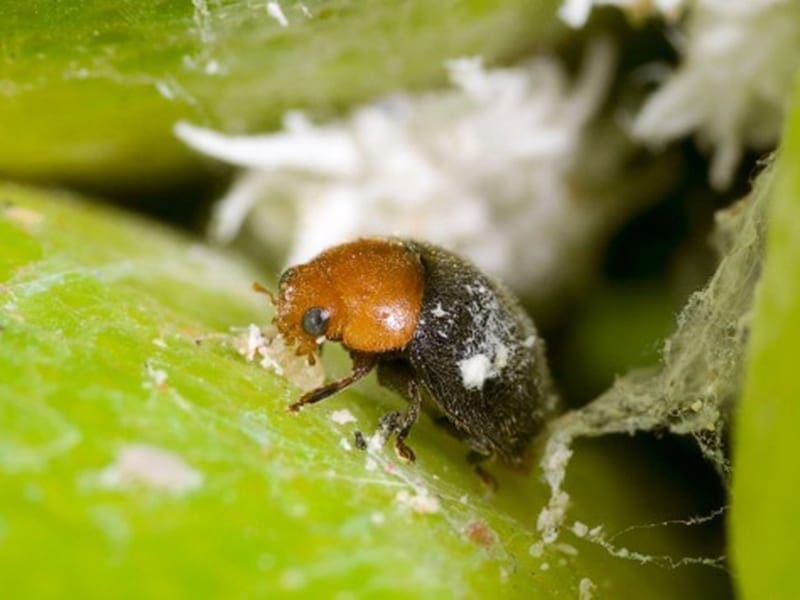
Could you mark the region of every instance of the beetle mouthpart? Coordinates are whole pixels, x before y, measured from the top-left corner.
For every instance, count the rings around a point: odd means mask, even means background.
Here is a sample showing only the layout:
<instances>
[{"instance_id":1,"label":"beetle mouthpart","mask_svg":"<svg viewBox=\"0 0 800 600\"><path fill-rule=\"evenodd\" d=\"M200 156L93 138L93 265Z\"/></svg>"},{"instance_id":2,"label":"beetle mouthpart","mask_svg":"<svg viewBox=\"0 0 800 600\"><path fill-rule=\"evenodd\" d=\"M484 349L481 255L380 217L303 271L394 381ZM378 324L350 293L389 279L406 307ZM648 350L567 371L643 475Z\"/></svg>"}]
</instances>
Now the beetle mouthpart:
<instances>
[{"instance_id":1,"label":"beetle mouthpart","mask_svg":"<svg viewBox=\"0 0 800 600\"><path fill-rule=\"evenodd\" d=\"M284 340L287 346L294 346L294 355L300 357L305 357L310 367L316 365L317 356L316 347L309 347L309 345L302 340L298 343L297 339L288 335L284 335Z\"/></svg>"}]
</instances>

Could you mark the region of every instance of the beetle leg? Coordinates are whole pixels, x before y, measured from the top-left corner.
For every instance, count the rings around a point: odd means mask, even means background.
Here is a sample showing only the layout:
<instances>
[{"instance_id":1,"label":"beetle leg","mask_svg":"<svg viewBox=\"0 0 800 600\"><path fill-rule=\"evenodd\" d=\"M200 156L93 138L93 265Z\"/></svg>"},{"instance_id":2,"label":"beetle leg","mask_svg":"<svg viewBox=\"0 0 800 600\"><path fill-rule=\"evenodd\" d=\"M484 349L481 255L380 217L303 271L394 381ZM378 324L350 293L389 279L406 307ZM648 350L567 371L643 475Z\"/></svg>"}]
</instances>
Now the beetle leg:
<instances>
[{"instance_id":1,"label":"beetle leg","mask_svg":"<svg viewBox=\"0 0 800 600\"><path fill-rule=\"evenodd\" d=\"M288 407L289 412L297 412L305 405L316 403L348 387L369 373L376 364L375 360L371 355L353 354L353 371L349 376L318 388L305 394L298 400Z\"/></svg>"},{"instance_id":2,"label":"beetle leg","mask_svg":"<svg viewBox=\"0 0 800 600\"><path fill-rule=\"evenodd\" d=\"M415 462L416 457L412 449L405 444L405 440L418 418L421 411L422 403L422 396L417 383L413 378L409 382L409 395L410 399L408 409L403 413L395 439L395 451L400 459L411 463Z\"/></svg>"},{"instance_id":3,"label":"beetle leg","mask_svg":"<svg viewBox=\"0 0 800 600\"><path fill-rule=\"evenodd\" d=\"M408 395L409 407L405 412L393 411L383 416L380 421L381 429L388 435L395 434L394 448L399 459L405 462L413 463L416 459L415 454L411 448L405 444L405 440L416 422L421 411L422 397L418 385L414 379L408 379Z\"/></svg>"}]
</instances>

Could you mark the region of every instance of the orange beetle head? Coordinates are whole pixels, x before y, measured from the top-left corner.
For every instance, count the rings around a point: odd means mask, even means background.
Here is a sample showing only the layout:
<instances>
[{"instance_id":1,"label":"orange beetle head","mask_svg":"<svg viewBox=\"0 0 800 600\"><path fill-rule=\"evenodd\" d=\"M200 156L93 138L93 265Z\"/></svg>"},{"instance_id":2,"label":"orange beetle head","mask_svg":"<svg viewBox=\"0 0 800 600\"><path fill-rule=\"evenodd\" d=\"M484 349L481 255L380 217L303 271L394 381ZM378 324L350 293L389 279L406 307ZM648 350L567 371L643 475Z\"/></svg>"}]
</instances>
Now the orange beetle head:
<instances>
[{"instance_id":1,"label":"orange beetle head","mask_svg":"<svg viewBox=\"0 0 800 600\"><path fill-rule=\"evenodd\" d=\"M281 276L276 302L276 314L275 323L280 333L289 344L294 343L298 355L306 355L313 365L315 350L327 339L339 339L343 314L342 303L325 270L318 263L312 262L287 269Z\"/></svg>"}]
</instances>

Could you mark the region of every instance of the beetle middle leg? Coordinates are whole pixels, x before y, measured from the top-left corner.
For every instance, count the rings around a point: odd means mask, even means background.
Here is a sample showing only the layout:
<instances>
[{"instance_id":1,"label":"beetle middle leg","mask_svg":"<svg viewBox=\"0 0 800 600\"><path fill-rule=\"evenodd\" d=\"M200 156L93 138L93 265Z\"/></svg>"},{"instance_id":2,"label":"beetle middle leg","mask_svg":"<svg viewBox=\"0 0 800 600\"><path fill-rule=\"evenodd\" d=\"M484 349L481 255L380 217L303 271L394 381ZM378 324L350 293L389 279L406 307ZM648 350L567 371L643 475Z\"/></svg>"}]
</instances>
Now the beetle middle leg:
<instances>
[{"instance_id":1,"label":"beetle middle leg","mask_svg":"<svg viewBox=\"0 0 800 600\"><path fill-rule=\"evenodd\" d=\"M422 394L416 379L406 365L398 361L393 361L380 364L378 371L379 382L383 385L400 393L408 400L409 405L405 412L393 411L383 416L380 421L381 429L386 437L395 435L394 447L398 458L406 462L415 462L416 458L415 454L411 448L405 444L405 440L419 417L422 405Z\"/></svg>"},{"instance_id":2,"label":"beetle middle leg","mask_svg":"<svg viewBox=\"0 0 800 600\"><path fill-rule=\"evenodd\" d=\"M383 416L380 422L382 430L388 435L395 435L394 449L397 455L402 461L413 463L416 459L415 454L411 448L405 444L405 440L416 422L419 416L421 410L422 398L418 386L412 379L409 383L409 407L405 412L393 411Z\"/></svg>"}]
</instances>

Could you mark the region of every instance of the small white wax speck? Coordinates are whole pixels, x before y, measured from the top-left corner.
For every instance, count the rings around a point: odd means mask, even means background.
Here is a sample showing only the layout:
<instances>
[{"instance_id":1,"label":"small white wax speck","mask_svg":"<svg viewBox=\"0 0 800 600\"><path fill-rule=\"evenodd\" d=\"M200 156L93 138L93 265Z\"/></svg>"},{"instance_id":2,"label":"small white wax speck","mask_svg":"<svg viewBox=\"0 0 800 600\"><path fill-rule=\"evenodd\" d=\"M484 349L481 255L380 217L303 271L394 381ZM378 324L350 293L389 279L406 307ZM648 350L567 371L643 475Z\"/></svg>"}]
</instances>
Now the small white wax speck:
<instances>
[{"instance_id":1,"label":"small white wax speck","mask_svg":"<svg viewBox=\"0 0 800 600\"><path fill-rule=\"evenodd\" d=\"M542 556L544 551L544 546L542 542L537 542L532 544L529 549L529 553L532 557L537 558Z\"/></svg>"},{"instance_id":2,"label":"small white wax speck","mask_svg":"<svg viewBox=\"0 0 800 600\"><path fill-rule=\"evenodd\" d=\"M594 596L593 592L596 587L592 580L588 578L582 578L579 584L579 600L591 600Z\"/></svg>"},{"instance_id":3,"label":"small white wax speck","mask_svg":"<svg viewBox=\"0 0 800 600\"><path fill-rule=\"evenodd\" d=\"M178 495L198 489L203 484L203 474L188 465L178 454L153 446L136 444L123 447L118 453L115 462L101 471L99 479L102 486L111 489L142 485L153 489Z\"/></svg>"},{"instance_id":4,"label":"small white wax speck","mask_svg":"<svg viewBox=\"0 0 800 600\"><path fill-rule=\"evenodd\" d=\"M530 336L529 336L523 341L523 345L527 348L532 348L535 344L536 340L536 336L532 335Z\"/></svg>"},{"instance_id":5,"label":"small white wax speck","mask_svg":"<svg viewBox=\"0 0 800 600\"><path fill-rule=\"evenodd\" d=\"M352 423L356 422L356 418L354 416L348 409L344 409L334 411L330 416L330 419L339 425L343 425L348 423Z\"/></svg>"},{"instance_id":6,"label":"small white wax speck","mask_svg":"<svg viewBox=\"0 0 800 600\"><path fill-rule=\"evenodd\" d=\"M248 327L246 336L238 341L237 349L248 361L252 361L258 351L266 342L266 341L259 327L254 324L250 324Z\"/></svg>"},{"instance_id":7,"label":"small white wax speck","mask_svg":"<svg viewBox=\"0 0 800 600\"><path fill-rule=\"evenodd\" d=\"M509 350L505 345L499 344L495 348L496 352L494 361L494 365L497 370L503 369L508 364Z\"/></svg>"},{"instance_id":8,"label":"small white wax speck","mask_svg":"<svg viewBox=\"0 0 800 600\"><path fill-rule=\"evenodd\" d=\"M561 543L554 544L554 547L563 553L570 556L577 556L578 552L577 548L569 544L561 542Z\"/></svg>"},{"instance_id":9,"label":"small white wax speck","mask_svg":"<svg viewBox=\"0 0 800 600\"><path fill-rule=\"evenodd\" d=\"M540 569L543 571L545 571L549 570L550 566L551 565L547 562L545 562L540 565Z\"/></svg>"},{"instance_id":10,"label":"small white wax speck","mask_svg":"<svg viewBox=\"0 0 800 600\"><path fill-rule=\"evenodd\" d=\"M166 83L162 81L158 81L155 85L158 92L166 99L171 100L175 98L175 93L173 89Z\"/></svg>"},{"instance_id":11,"label":"small white wax speck","mask_svg":"<svg viewBox=\"0 0 800 600\"><path fill-rule=\"evenodd\" d=\"M446 316L448 313L442 307L441 303L437 303L436 307L431 311L431 314L436 317L439 318Z\"/></svg>"},{"instance_id":12,"label":"small white wax speck","mask_svg":"<svg viewBox=\"0 0 800 600\"><path fill-rule=\"evenodd\" d=\"M283 27L287 27L289 23L278 2L274 1L269 1L271 2L267 2L267 8L268 14L272 17Z\"/></svg>"},{"instance_id":13,"label":"small white wax speck","mask_svg":"<svg viewBox=\"0 0 800 600\"><path fill-rule=\"evenodd\" d=\"M381 432L377 430L370 438L368 442L368 452L379 452L382 448L385 442L385 440Z\"/></svg>"},{"instance_id":14,"label":"small white wax speck","mask_svg":"<svg viewBox=\"0 0 800 600\"><path fill-rule=\"evenodd\" d=\"M347 439L343 438L340 438L339 445L346 451L350 451L352 450L352 446Z\"/></svg>"},{"instance_id":15,"label":"small white wax speck","mask_svg":"<svg viewBox=\"0 0 800 600\"><path fill-rule=\"evenodd\" d=\"M572 530L577 537L582 538L586 536L588 532L588 526L580 521L576 521L573 525Z\"/></svg>"},{"instance_id":16,"label":"small white wax speck","mask_svg":"<svg viewBox=\"0 0 800 600\"><path fill-rule=\"evenodd\" d=\"M284 371L277 359L271 354L266 346L261 346L258 350L259 355L263 357L259 363L262 368L267 369L271 369L279 375L283 376Z\"/></svg>"},{"instance_id":17,"label":"small white wax speck","mask_svg":"<svg viewBox=\"0 0 800 600\"><path fill-rule=\"evenodd\" d=\"M166 382L168 378L167 372L161 369L156 369L148 364L146 368L148 376L153 384L157 387L163 386Z\"/></svg>"}]
</instances>

